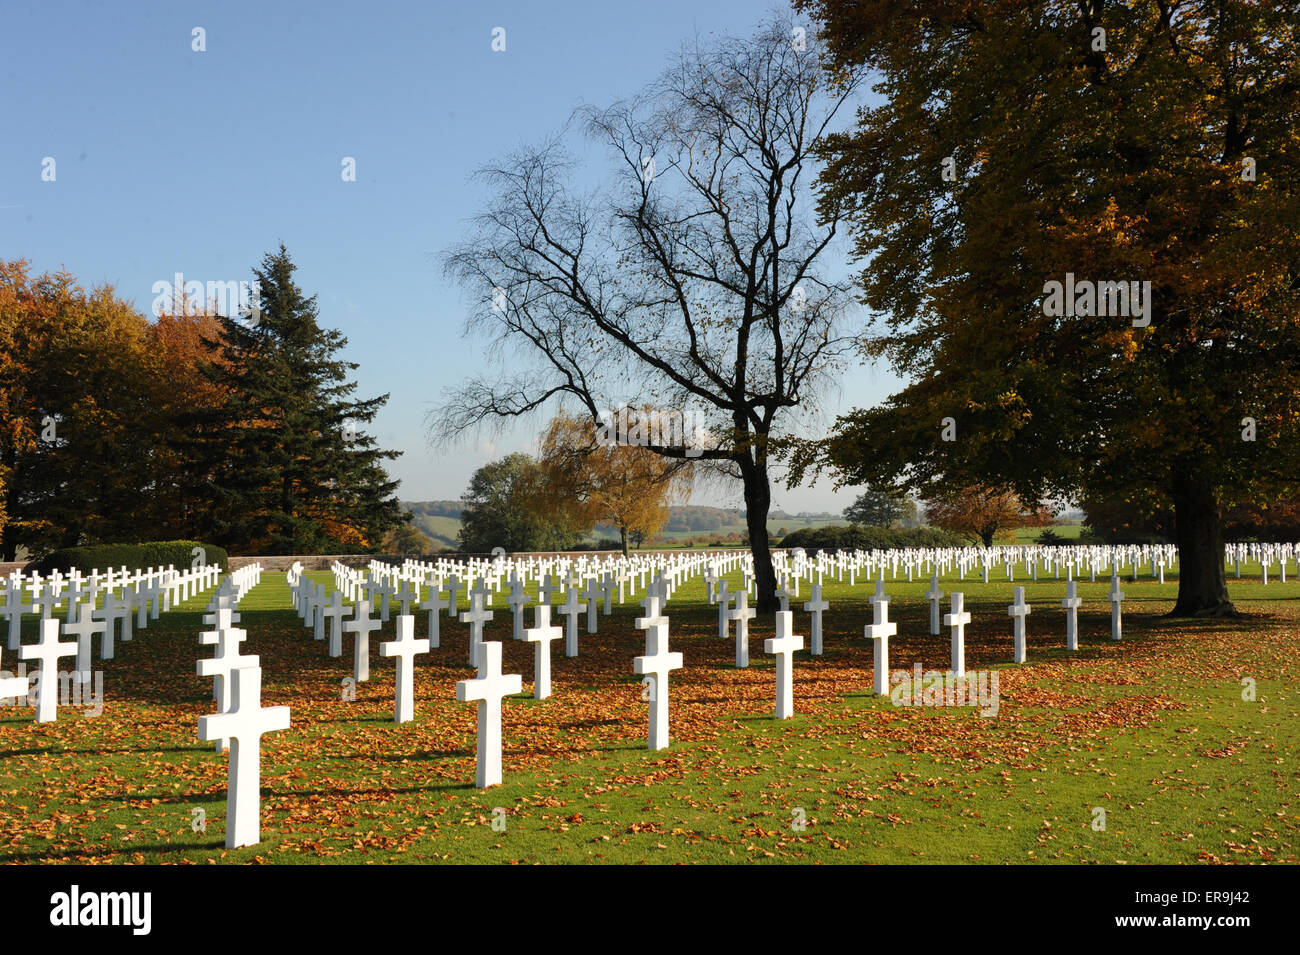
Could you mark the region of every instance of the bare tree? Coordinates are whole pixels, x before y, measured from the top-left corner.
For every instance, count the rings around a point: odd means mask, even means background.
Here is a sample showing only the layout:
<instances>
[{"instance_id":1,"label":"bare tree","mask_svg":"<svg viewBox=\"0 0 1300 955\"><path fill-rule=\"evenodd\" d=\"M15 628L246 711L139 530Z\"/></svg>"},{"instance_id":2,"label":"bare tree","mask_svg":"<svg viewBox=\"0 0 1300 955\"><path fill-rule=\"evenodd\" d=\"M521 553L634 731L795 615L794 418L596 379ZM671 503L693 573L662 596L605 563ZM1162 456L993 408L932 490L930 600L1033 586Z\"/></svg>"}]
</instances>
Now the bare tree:
<instances>
[{"instance_id":1,"label":"bare tree","mask_svg":"<svg viewBox=\"0 0 1300 955\"><path fill-rule=\"evenodd\" d=\"M814 267L835 238L840 210L823 207L819 226L811 186L814 145L860 85L857 73L827 81L813 35L778 17L753 36L687 46L660 79L634 100L575 114L588 137L609 150L612 176L600 189L580 194L567 183L574 165L558 139L513 154L503 165L480 172L497 195L468 242L449 253L444 266L476 303L466 332L490 329L494 353L516 370L467 381L428 417L431 440L446 441L483 425L531 414L553 400L599 422L623 404L679 409L704 418L708 439L700 446L661 439L642 442L657 453L723 468L742 482L761 611L778 609L766 522L771 500L769 475L798 416L853 344L840 327L852 303L849 283L829 280Z\"/></svg>"}]
</instances>

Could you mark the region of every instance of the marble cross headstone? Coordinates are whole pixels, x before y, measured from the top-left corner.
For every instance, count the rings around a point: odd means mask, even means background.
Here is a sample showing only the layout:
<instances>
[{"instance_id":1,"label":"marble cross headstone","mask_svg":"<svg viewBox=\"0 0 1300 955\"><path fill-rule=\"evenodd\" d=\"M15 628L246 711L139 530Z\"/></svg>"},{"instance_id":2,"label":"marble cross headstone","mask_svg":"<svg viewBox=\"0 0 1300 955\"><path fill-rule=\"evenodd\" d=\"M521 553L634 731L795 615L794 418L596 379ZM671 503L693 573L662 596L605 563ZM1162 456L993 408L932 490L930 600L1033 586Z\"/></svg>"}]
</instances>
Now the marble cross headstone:
<instances>
[{"instance_id":1,"label":"marble cross headstone","mask_svg":"<svg viewBox=\"0 0 1300 955\"><path fill-rule=\"evenodd\" d=\"M402 614L397 617L395 628L397 639L381 643L379 647L380 655L384 657L396 657L395 723L411 722L414 714L414 655L430 651L429 639L414 639L414 617L408 614Z\"/></svg>"},{"instance_id":2,"label":"marble cross headstone","mask_svg":"<svg viewBox=\"0 0 1300 955\"><path fill-rule=\"evenodd\" d=\"M755 618L757 610L748 606L748 590L742 589L735 594L735 607L727 613L729 617L735 624L736 656L736 668L747 668L749 664L748 633L748 621Z\"/></svg>"},{"instance_id":3,"label":"marble cross headstone","mask_svg":"<svg viewBox=\"0 0 1300 955\"><path fill-rule=\"evenodd\" d=\"M588 608L578 602L579 593L576 585L572 584L566 588L566 597L564 605L560 609L560 613L567 617L566 626L566 657L578 657L577 616Z\"/></svg>"},{"instance_id":4,"label":"marble cross headstone","mask_svg":"<svg viewBox=\"0 0 1300 955\"><path fill-rule=\"evenodd\" d=\"M318 616L328 622L327 635L327 652L329 657L336 658L342 655L342 639L345 616L345 608L342 602L343 596L341 591L336 590L331 593L329 602L323 605Z\"/></svg>"},{"instance_id":5,"label":"marble cross headstone","mask_svg":"<svg viewBox=\"0 0 1300 955\"><path fill-rule=\"evenodd\" d=\"M390 616L390 599L392 595L396 593L396 588L386 580L379 582L375 582L371 589L373 593L379 595L381 600L380 607L380 618L381 623L388 623Z\"/></svg>"},{"instance_id":6,"label":"marble cross headstone","mask_svg":"<svg viewBox=\"0 0 1300 955\"><path fill-rule=\"evenodd\" d=\"M62 624L62 635L67 636L75 636L77 647L76 671L74 678L77 683L85 684L91 681L92 636L105 633L105 621L94 619L88 604L78 604L77 618L75 622ZM101 641L101 657L103 653L103 646Z\"/></svg>"},{"instance_id":7,"label":"marble cross headstone","mask_svg":"<svg viewBox=\"0 0 1300 955\"><path fill-rule=\"evenodd\" d=\"M897 634L897 624L888 620L889 597L883 592L883 581L877 581L877 593L871 599L873 610L873 623L864 627L864 636L872 641L873 649L873 690L876 695L889 696L888 663L888 646L890 637Z\"/></svg>"},{"instance_id":8,"label":"marble cross headstone","mask_svg":"<svg viewBox=\"0 0 1300 955\"><path fill-rule=\"evenodd\" d=\"M6 601L4 612L8 622L8 649L17 650L21 644L21 626L22 614L35 611L33 606L24 604L23 589L21 585L16 585L12 581L5 591Z\"/></svg>"},{"instance_id":9,"label":"marble cross headstone","mask_svg":"<svg viewBox=\"0 0 1300 955\"><path fill-rule=\"evenodd\" d=\"M535 608L535 626L524 631L523 640L534 643L535 649L534 660L535 664L534 699L542 699L550 697L551 642L563 636L563 629L550 623L551 607L549 603L538 603Z\"/></svg>"},{"instance_id":10,"label":"marble cross headstone","mask_svg":"<svg viewBox=\"0 0 1300 955\"><path fill-rule=\"evenodd\" d=\"M1031 611L1031 606L1025 602L1025 590L1023 586L1016 586L1014 590L1014 603L1008 607L1008 615L1013 618L1013 662L1018 664L1026 662L1027 657L1026 636L1026 617Z\"/></svg>"},{"instance_id":11,"label":"marble cross headstone","mask_svg":"<svg viewBox=\"0 0 1300 955\"><path fill-rule=\"evenodd\" d=\"M430 648L440 648L440 611L450 607L450 602L444 598L443 591L440 585L436 583L431 583L427 597L419 605L419 609L428 612L428 631L427 636L430 643Z\"/></svg>"},{"instance_id":12,"label":"marble cross headstone","mask_svg":"<svg viewBox=\"0 0 1300 955\"><path fill-rule=\"evenodd\" d=\"M729 636L728 617L728 610L733 595L729 591L728 581L725 577L717 579L717 585L712 602L717 602L719 606L718 618L719 624L719 639L725 639Z\"/></svg>"},{"instance_id":13,"label":"marble cross headstone","mask_svg":"<svg viewBox=\"0 0 1300 955\"><path fill-rule=\"evenodd\" d=\"M457 575L453 573L448 575L447 582L447 586L449 601L448 609L449 617L456 619L459 615L457 603L459 586L459 580Z\"/></svg>"},{"instance_id":14,"label":"marble cross headstone","mask_svg":"<svg viewBox=\"0 0 1300 955\"><path fill-rule=\"evenodd\" d=\"M1062 607L1066 609L1066 642L1067 650L1075 651L1078 647L1077 612L1083 601L1077 595L1077 583L1071 579L1067 584L1067 595L1061 602Z\"/></svg>"},{"instance_id":15,"label":"marble cross headstone","mask_svg":"<svg viewBox=\"0 0 1300 955\"><path fill-rule=\"evenodd\" d=\"M593 577L588 580L587 586L581 595L587 599L587 633L592 634L597 633L597 617L601 595L599 580Z\"/></svg>"},{"instance_id":16,"label":"marble cross headstone","mask_svg":"<svg viewBox=\"0 0 1300 955\"><path fill-rule=\"evenodd\" d=\"M484 642L483 637L484 626L494 618L494 612L485 609L483 603L485 595L484 591L476 590L470 592L470 600L471 610L460 613L460 622L470 624L470 644L469 653L471 665L477 665L477 652Z\"/></svg>"},{"instance_id":17,"label":"marble cross headstone","mask_svg":"<svg viewBox=\"0 0 1300 955\"><path fill-rule=\"evenodd\" d=\"M412 603L418 599L418 590L409 579L403 579L396 594L396 598L400 604L400 611L399 616L409 616Z\"/></svg>"},{"instance_id":18,"label":"marble cross headstone","mask_svg":"<svg viewBox=\"0 0 1300 955\"><path fill-rule=\"evenodd\" d=\"M930 616L930 635L938 635L940 631L940 602L946 594L940 589L937 572L931 576L930 588L926 595L929 602Z\"/></svg>"},{"instance_id":19,"label":"marble cross headstone","mask_svg":"<svg viewBox=\"0 0 1300 955\"><path fill-rule=\"evenodd\" d=\"M611 614L612 610L612 598L615 588L615 583L613 577L607 572L601 576L600 587L603 600L603 613L607 616Z\"/></svg>"},{"instance_id":20,"label":"marble cross headstone","mask_svg":"<svg viewBox=\"0 0 1300 955\"><path fill-rule=\"evenodd\" d=\"M518 576L512 573L509 582L510 593L506 602L510 605L513 616L513 639L518 640L523 639L523 609L532 601L524 591L523 583Z\"/></svg>"},{"instance_id":21,"label":"marble cross headstone","mask_svg":"<svg viewBox=\"0 0 1300 955\"><path fill-rule=\"evenodd\" d=\"M717 593L719 638L726 640L730 634L729 620L732 620L730 606L735 595L727 591L727 582L724 577L720 582Z\"/></svg>"},{"instance_id":22,"label":"marble cross headstone","mask_svg":"<svg viewBox=\"0 0 1300 955\"><path fill-rule=\"evenodd\" d=\"M666 622L666 618L662 616L662 601L657 583L652 582L644 599L640 602L645 611L645 615L635 619L635 626L639 629L646 629L660 622Z\"/></svg>"},{"instance_id":23,"label":"marble cross headstone","mask_svg":"<svg viewBox=\"0 0 1300 955\"><path fill-rule=\"evenodd\" d=\"M829 609L829 603L822 598L822 586L819 582L811 585L810 601L804 604L804 610L811 613L810 639L811 643L811 654L815 656L823 654L822 625L822 614L824 610ZM877 597L883 592L883 582L879 582L877 588Z\"/></svg>"},{"instance_id":24,"label":"marble cross headstone","mask_svg":"<svg viewBox=\"0 0 1300 955\"><path fill-rule=\"evenodd\" d=\"M481 646L477 661L478 675L476 679L459 681L456 686L456 699L461 702L478 701L478 721L476 786L481 789L499 784L502 780L502 763L501 702L503 697L521 692L523 679L518 674L501 674L502 643L495 641L486 641Z\"/></svg>"},{"instance_id":25,"label":"marble cross headstone","mask_svg":"<svg viewBox=\"0 0 1300 955\"><path fill-rule=\"evenodd\" d=\"M669 745L669 693L668 678L671 670L681 668L683 664L683 655L679 652L668 652L669 627L665 618L646 629L646 655L634 657L634 673L652 681L649 688L649 723L648 744L649 750L661 750Z\"/></svg>"},{"instance_id":26,"label":"marble cross headstone","mask_svg":"<svg viewBox=\"0 0 1300 955\"><path fill-rule=\"evenodd\" d=\"M951 612L944 616L944 625L951 627L951 669L955 677L961 677L965 675L964 634L965 627L971 620L971 613L964 611L964 593L954 591L951 595Z\"/></svg>"},{"instance_id":27,"label":"marble cross headstone","mask_svg":"<svg viewBox=\"0 0 1300 955\"><path fill-rule=\"evenodd\" d=\"M217 648L215 657L197 660L197 674L202 677L211 676L214 680L214 695L219 713L230 712L232 704L233 671L243 668L260 666L258 655L242 655L239 651L239 644L246 639L247 630L230 627L229 623L230 611L222 610L217 613L218 619L217 630L199 633L200 644L210 645L215 644ZM218 752L224 750L229 743L226 739L220 738L215 741Z\"/></svg>"},{"instance_id":28,"label":"marble cross headstone","mask_svg":"<svg viewBox=\"0 0 1300 955\"><path fill-rule=\"evenodd\" d=\"M19 650L20 660L38 660L38 690L36 722L51 722L56 720L59 688L57 676L58 659L65 656L72 656L78 653L78 644L57 642L61 624L57 620L49 619L39 621L40 640L38 644L21 646Z\"/></svg>"},{"instance_id":29,"label":"marble cross headstone","mask_svg":"<svg viewBox=\"0 0 1300 955\"><path fill-rule=\"evenodd\" d=\"M1111 621L1112 625L1112 640L1118 641L1122 639L1121 604L1125 596L1120 587L1120 582L1117 575L1113 575L1111 589L1109 597L1112 607Z\"/></svg>"},{"instance_id":30,"label":"marble cross headstone","mask_svg":"<svg viewBox=\"0 0 1300 955\"><path fill-rule=\"evenodd\" d=\"M260 770L261 738L264 733L286 730L290 727L290 708L286 706L261 707L262 668L255 666L233 670L232 705L230 712L199 717L198 736L203 741L230 740L225 848L230 849L257 844L260 840Z\"/></svg>"},{"instance_id":31,"label":"marble cross headstone","mask_svg":"<svg viewBox=\"0 0 1300 955\"><path fill-rule=\"evenodd\" d=\"M344 631L354 634L354 679L357 683L369 681L370 643L370 634L383 628L381 621L370 616L371 604L369 599L363 598L354 603L354 618L344 624Z\"/></svg>"},{"instance_id":32,"label":"marble cross headstone","mask_svg":"<svg viewBox=\"0 0 1300 955\"><path fill-rule=\"evenodd\" d=\"M38 588L33 597L33 607L39 609L42 620L51 618L53 608L58 606L63 600L55 593L55 588L51 583Z\"/></svg>"},{"instance_id":33,"label":"marble cross headstone","mask_svg":"<svg viewBox=\"0 0 1300 955\"><path fill-rule=\"evenodd\" d=\"M776 655L776 719L787 719L793 715L793 653L804 646L803 637L793 634L793 613L787 610L776 612L776 637L765 639L764 646L765 652Z\"/></svg>"},{"instance_id":34,"label":"marble cross headstone","mask_svg":"<svg viewBox=\"0 0 1300 955\"><path fill-rule=\"evenodd\" d=\"M780 602L781 612L789 612L789 600L795 593L790 589L787 581L783 579L780 587L774 592Z\"/></svg>"}]
</instances>

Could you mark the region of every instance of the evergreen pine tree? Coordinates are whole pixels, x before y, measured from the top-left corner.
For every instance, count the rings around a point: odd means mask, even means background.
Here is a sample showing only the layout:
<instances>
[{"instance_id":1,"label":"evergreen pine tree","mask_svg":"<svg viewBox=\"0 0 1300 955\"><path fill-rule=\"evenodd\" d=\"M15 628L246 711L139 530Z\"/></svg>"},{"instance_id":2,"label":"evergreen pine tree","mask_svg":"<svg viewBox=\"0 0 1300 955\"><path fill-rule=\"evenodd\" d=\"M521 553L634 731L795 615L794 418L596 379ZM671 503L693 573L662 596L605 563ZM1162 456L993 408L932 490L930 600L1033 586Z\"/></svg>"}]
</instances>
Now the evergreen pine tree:
<instances>
[{"instance_id":1,"label":"evergreen pine tree","mask_svg":"<svg viewBox=\"0 0 1300 955\"><path fill-rule=\"evenodd\" d=\"M361 426L371 421L390 396L355 401L356 384L348 377L358 366L335 357L348 341L340 332L319 326L315 296L307 298L291 278L295 267L282 243L277 253L268 253L255 273L259 309L247 318L223 317L220 341L204 342L219 360L203 364L203 374L227 394L219 408L194 415L191 422L192 444L198 450L193 495L201 499L203 536L237 554L371 552L380 546L385 533L401 521L400 509L383 462L401 453L381 450Z\"/></svg>"}]
</instances>

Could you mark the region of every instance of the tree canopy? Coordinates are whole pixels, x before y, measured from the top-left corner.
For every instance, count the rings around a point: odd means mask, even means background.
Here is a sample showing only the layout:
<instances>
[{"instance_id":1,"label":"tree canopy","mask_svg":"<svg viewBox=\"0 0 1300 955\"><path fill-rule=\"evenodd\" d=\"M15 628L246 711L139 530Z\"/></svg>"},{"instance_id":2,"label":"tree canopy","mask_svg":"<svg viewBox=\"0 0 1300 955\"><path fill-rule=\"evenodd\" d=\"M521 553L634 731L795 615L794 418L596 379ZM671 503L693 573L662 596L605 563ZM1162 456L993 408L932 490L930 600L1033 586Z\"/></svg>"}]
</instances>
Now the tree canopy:
<instances>
[{"instance_id":1,"label":"tree canopy","mask_svg":"<svg viewBox=\"0 0 1300 955\"><path fill-rule=\"evenodd\" d=\"M887 358L913 382L880 407L846 414L820 456L853 483L900 479L929 499L946 486L998 484L1032 501L1101 492L1127 500L1158 499L1172 506L1181 566L1176 614L1231 612L1223 571L1221 505L1287 494L1300 474L1300 94L1299 22L1287 5L1232 0L1125 3L999 0L916 5L888 0L808 0L801 5L823 24L835 66L869 65L879 78L880 103L862 111L855 129L826 138L823 200L827 216L850 211L864 300L881 318L863 339L865 354ZM1145 296L1145 315L1120 314L1119 288L1108 281ZM1078 290L1068 303L1052 282Z\"/></svg>"},{"instance_id":2,"label":"tree canopy","mask_svg":"<svg viewBox=\"0 0 1300 955\"><path fill-rule=\"evenodd\" d=\"M528 454L514 453L476 470L462 499L461 527L459 537L461 550L468 553L489 553L498 547L509 553L548 550L563 550L576 543L580 536L566 522L565 515L537 515L527 507L528 492L537 485L536 464Z\"/></svg>"},{"instance_id":3,"label":"tree canopy","mask_svg":"<svg viewBox=\"0 0 1300 955\"><path fill-rule=\"evenodd\" d=\"M629 540L638 535L642 539L655 534L667 523L670 504L688 490L692 471L691 461L657 455L643 447L620 443L601 434L602 429L585 418L561 413L552 420L542 437L538 460L524 505L536 515L562 514L568 526L588 533L597 522L618 529L623 550L627 554Z\"/></svg>"},{"instance_id":4,"label":"tree canopy","mask_svg":"<svg viewBox=\"0 0 1300 955\"><path fill-rule=\"evenodd\" d=\"M0 262L0 535L4 559L14 559L21 548L38 557L60 547L188 538L200 539L244 553L375 550L397 518L397 505L381 461L397 455L381 451L359 430L385 399L355 403L347 373L356 367L332 357L345 339L318 326L314 306L292 283L289 256L283 249L263 261L260 325L192 306L180 294L172 312L148 319L106 285L86 292L68 272L33 276L26 261Z\"/></svg>"}]
</instances>

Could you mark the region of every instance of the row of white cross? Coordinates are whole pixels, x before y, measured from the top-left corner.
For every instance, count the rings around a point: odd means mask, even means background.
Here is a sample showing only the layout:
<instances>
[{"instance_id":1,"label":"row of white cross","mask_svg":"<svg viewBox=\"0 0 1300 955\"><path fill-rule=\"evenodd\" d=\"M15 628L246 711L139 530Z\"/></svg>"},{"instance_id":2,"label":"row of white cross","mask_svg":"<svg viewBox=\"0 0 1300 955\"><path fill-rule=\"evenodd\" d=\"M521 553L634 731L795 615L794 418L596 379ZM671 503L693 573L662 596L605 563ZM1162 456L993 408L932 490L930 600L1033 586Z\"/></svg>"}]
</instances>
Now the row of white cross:
<instances>
[{"instance_id":1,"label":"row of white cross","mask_svg":"<svg viewBox=\"0 0 1300 955\"><path fill-rule=\"evenodd\" d=\"M86 578L74 571L67 579L57 574L44 579L37 575L10 574L0 587L4 603L0 610L8 625L7 649L16 650L20 644L21 622L24 614L39 613L42 620L49 620L61 605L65 607L65 623L75 625L88 605L96 619L104 623L111 652L112 630L117 620L122 620L123 640L131 640L131 613L137 613L135 627L144 629L148 619L157 620L161 613L169 611L173 601L182 601L215 585L221 569L212 565L183 573L170 568L128 574L124 567L120 576L111 570L102 576L97 570ZM31 593L32 603L25 603L26 593ZM96 606L102 594L104 601L102 609Z\"/></svg>"},{"instance_id":2,"label":"row of white cross","mask_svg":"<svg viewBox=\"0 0 1300 955\"><path fill-rule=\"evenodd\" d=\"M446 565L436 570L409 563L396 571L378 563L370 580L339 564L334 569L336 582L358 595L352 619L344 622L341 591L326 602L323 587L311 587L298 564L288 574L297 609L322 640L328 623L331 656L341 655L341 633L354 633L354 676L368 680L369 636L388 618L390 599L401 604L394 640L380 644L380 654L397 660L395 721L414 719L414 657L438 645L438 620L443 609L470 625L470 656L478 671L476 679L457 681L457 700L478 703L477 785L482 788L501 782L501 700L522 690L522 675L501 673L501 644L483 639L483 625L494 616L486 609L502 575L508 572L516 638L535 643L535 696L550 696L550 645L562 632L551 624L552 569L559 565L497 560L470 566ZM213 677L218 713L199 718L199 737L230 749L227 847L250 845L260 840L258 798L261 735L289 728L289 708L260 706L261 672L259 657L238 652L247 632L234 627L237 601L260 579L260 565L247 565L227 578L204 619L215 628L200 635L201 642L216 646L216 656L198 662L198 675ZM650 583L636 627L646 631L646 653L633 659L633 672L649 681L648 744L654 750L669 743L668 676L683 665L683 656L668 649L668 618L661 612L674 587L690 574L704 572L709 599L718 605L720 636L729 636L729 624L735 622L738 666L748 666L747 627L756 612L747 605L753 571L745 553L683 557L668 561ZM811 613L814 654L822 651L821 613L830 607L821 594L820 575L829 569L871 569L874 559L860 551L848 560L781 556L777 566L791 573L784 576L775 634L763 647L776 657L776 718L793 716L793 654L804 647L803 637L793 633L793 615L787 606L801 576L819 574L805 609ZM619 569L578 563L563 580L566 599L559 612L568 616L566 653L577 656L576 617L586 610L589 632L595 632L597 603L602 596L608 614L614 586L621 592L632 576ZM888 641L898 629L888 618L888 599L879 580L873 600L873 620L863 634L874 642L875 692L887 693ZM952 665L956 675L965 675L964 629L971 619L962 593L955 593L943 623L952 628ZM58 622L42 621L42 643L23 651L27 658L51 662L81 646L80 628L77 644L57 644ZM1015 620L1016 662L1024 662L1024 618L1029 612L1022 587L1016 587L1016 601L1007 611ZM1063 606L1067 611L1067 648L1077 650L1077 610L1081 603L1071 576ZM523 586L531 572L540 584L533 628L522 628ZM417 607L429 613L429 638L415 640L411 605L420 600L421 584L429 585L429 594ZM460 583L456 569L471 576L479 570L478 586L468 591L471 609L458 613L455 605ZM937 633L939 591L937 571L931 578L931 633ZM1112 575L1113 639L1119 639L1119 579ZM725 573L738 567L745 573L745 588L729 595ZM78 610L73 628L94 616ZM380 620L370 616L374 599L379 598Z\"/></svg>"},{"instance_id":3,"label":"row of white cross","mask_svg":"<svg viewBox=\"0 0 1300 955\"><path fill-rule=\"evenodd\" d=\"M213 678L217 713L198 718L198 738L214 743L218 752L229 749L226 830L227 849L256 844L260 841L260 745L262 735L290 728L290 707L261 707L262 670L259 656L242 654L238 645L247 638L247 631L233 626L240 620L237 608L240 599L261 580L261 564L250 564L236 572L213 598L203 621L214 628L200 634L200 644L215 646L214 656L197 661L197 675Z\"/></svg>"},{"instance_id":4,"label":"row of white cross","mask_svg":"<svg viewBox=\"0 0 1300 955\"><path fill-rule=\"evenodd\" d=\"M132 641L135 629L142 630L170 608L173 594L183 600L214 585L221 571L215 565L181 573L172 568L116 577L112 571L101 578L97 570L86 580L75 573L66 580L56 577L38 583L33 606L24 605L22 599L23 583L21 575L11 575L5 587L6 604L4 612L9 622L8 649L18 651L19 660L36 662L37 696L34 718L37 723L56 721L59 687L56 677L59 658L76 656L73 680L79 684L90 683L94 637L100 637L100 660L114 659L117 641ZM26 698L31 692L31 677L24 676L0 678L0 699ZM38 643L22 645L20 626L23 613L34 613L39 606L42 616L38 623ZM64 600L67 604L66 623L53 618L52 612ZM74 642L60 642L59 635L75 637ZM95 606L101 593L105 599L102 609ZM133 629L132 610L139 611Z\"/></svg>"}]
</instances>

